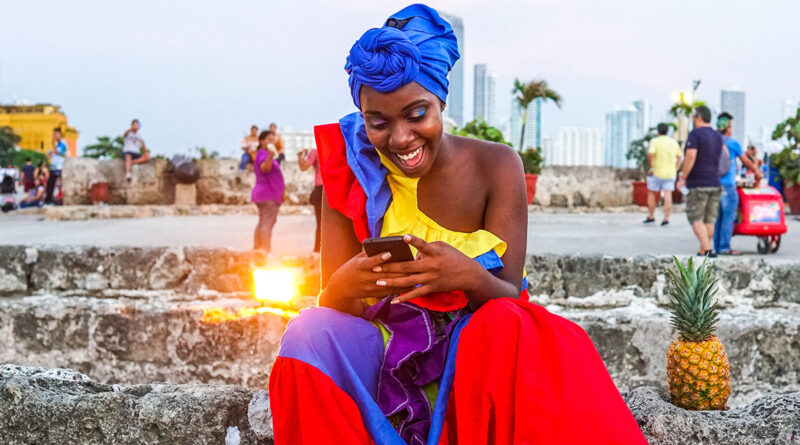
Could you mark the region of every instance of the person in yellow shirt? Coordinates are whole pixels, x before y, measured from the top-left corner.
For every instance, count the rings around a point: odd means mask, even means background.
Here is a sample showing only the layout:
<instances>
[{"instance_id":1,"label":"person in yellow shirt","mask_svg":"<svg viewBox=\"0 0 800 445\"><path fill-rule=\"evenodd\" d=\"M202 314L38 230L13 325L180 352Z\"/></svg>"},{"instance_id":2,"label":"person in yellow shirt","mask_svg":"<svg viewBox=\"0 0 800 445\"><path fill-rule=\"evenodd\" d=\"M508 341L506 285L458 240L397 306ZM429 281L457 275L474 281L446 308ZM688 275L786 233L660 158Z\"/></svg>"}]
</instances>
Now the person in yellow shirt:
<instances>
[{"instance_id":1,"label":"person in yellow shirt","mask_svg":"<svg viewBox=\"0 0 800 445\"><path fill-rule=\"evenodd\" d=\"M661 122L657 127L658 136L650 141L647 157L650 168L647 179L648 195L647 205L648 209L648 216L644 223L649 224L655 221L654 214L658 196L664 191L664 218L661 225L666 226L669 222L669 218L672 208L672 191L674 190L678 167L681 165L682 153L679 145L675 140L667 136L669 125Z\"/></svg>"}]
</instances>

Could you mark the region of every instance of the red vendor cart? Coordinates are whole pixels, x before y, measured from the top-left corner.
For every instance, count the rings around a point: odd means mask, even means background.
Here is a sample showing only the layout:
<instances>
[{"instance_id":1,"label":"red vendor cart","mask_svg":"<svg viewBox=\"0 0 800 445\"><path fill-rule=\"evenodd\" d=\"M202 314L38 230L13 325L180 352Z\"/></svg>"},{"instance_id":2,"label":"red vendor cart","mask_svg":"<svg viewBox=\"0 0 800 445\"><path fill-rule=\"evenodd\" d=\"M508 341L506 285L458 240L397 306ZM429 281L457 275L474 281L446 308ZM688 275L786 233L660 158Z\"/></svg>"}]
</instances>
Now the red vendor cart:
<instances>
[{"instance_id":1,"label":"red vendor cart","mask_svg":"<svg viewBox=\"0 0 800 445\"><path fill-rule=\"evenodd\" d=\"M774 188L770 186L765 186L754 188L738 188L739 200L738 216L734 226L734 235L746 235L758 237L757 251L762 254L775 253L780 248L781 235L787 232L787 226L785 222L784 205L780 193Z\"/></svg>"}]
</instances>

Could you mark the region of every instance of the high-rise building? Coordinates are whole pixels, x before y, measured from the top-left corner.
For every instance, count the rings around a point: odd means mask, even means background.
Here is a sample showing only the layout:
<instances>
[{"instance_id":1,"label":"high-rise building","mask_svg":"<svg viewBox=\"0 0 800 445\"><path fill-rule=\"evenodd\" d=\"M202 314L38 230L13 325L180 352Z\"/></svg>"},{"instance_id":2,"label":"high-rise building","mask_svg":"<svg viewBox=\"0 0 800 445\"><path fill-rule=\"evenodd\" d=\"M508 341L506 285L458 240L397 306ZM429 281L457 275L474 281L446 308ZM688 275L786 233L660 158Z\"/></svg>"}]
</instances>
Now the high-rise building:
<instances>
[{"instance_id":1,"label":"high-rise building","mask_svg":"<svg viewBox=\"0 0 800 445\"><path fill-rule=\"evenodd\" d=\"M487 112L486 120L489 124L496 127L498 125L496 97L497 75L498 74L492 73L487 76L486 95L486 114Z\"/></svg>"},{"instance_id":2,"label":"high-rise building","mask_svg":"<svg viewBox=\"0 0 800 445\"><path fill-rule=\"evenodd\" d=\"M603 140L601 128L563 127L559 130L558 139L554 141L547 137L543 138L543 153L546 165L575 166L598 166L603 165Z\"/></svg>"},{"instance_id":3,"label":"high-rise building","mask_svg":"<svg viewBox=\"0 0 800 445\"><path fill-rule=\"evenodd\" d=\"M635 107L622 108L618 106L613 110L606 113L605 121L604 165L620 168L630 168L634 167L634 162L626 159L626 155L631 143L635 138L635 133L637 110Z\"/></svg>"},{"instance_id":4,"label":"high-rise building","mask_svg":"<svg viewBox=\"0 0 800 445\"><path fill-rule=\"evenodd\" d=\"M297 153L304 149L316 149L316 141L313 131L294 131L290 126L283 126L279 131L284 143L283 149L286 157L291 160L295 160Z\"/></svg>"},{"instance_id":5,"label":"high-rise building","mask_svg":"<svg viewBox=\"0 0 800 445\"><path fill-rule=\"evenodd\" d=\"M474 67L474 115L474 119L488 121L487 116L488 116L486 100L487 90L487 64L476 64Z\"/></svg>"},{"instance_id":6,"label":"high-rise building","mask_svg":"<svg viewBox=\"0 0 800 445\"><path fill-rule=\"evenodd\" d=\"M720 103L720 112L727 112L733 116L733 120L732 137L737 140L740 144L745 144L746 125L745 114L745 92L735 87L721 90Z\"/></svg>"},{"instance_id":7,"label":"high-rise building","mask_svg":"<svg viewBox=\"0 0 800 445\"><path fill-rule=\"evenodd\" d=\"M541 101L532 101L528 106L523 145L523 148L533 148L537 146L536 141L537 128L536 121L537 112L540 109ZM520 151L520 144L522 128L522 110L515 96L512 95L510 129L509 140L516 150Z\"/></svg>"},{"instance_id":8,"label":"high-rise building","mask_svg":"<svg viewBox=\"0 0 800 445\"><path fill-rule=\"evenodd\" d=\"M633 105L636 110L635 135L636 138L644 137L651 126L652 104L647 100L638 100L633 102Z\"/></svg>"},{"instance_id":9,"label":"high-rise building","mask_svg":"<svg viewBox=\"0 0 800 445\"><path fill-rule=\"evenodd\" d=\"M798 101L790 99L786 99L783 101L782 108L781 119L786 119L792 117L796 117L798 108Z\"/></svg>"},{"instance_id":10,"label":"high-rise building","mask_svg":"<svg viewBox=\"0 0 800 445\"><path fill-rule=\"evenodd\" d=\"M461 127L464 123L464 78L463 61L465 56L464 47L464 28L462 19L456 16L440 12L440 16L449 22L452 27L457 40L457 46L460 54L460 58L454 65L448 76L449 84L448 98L444 114L455 122L457 126Z\"/></svg>"}]
</instances>

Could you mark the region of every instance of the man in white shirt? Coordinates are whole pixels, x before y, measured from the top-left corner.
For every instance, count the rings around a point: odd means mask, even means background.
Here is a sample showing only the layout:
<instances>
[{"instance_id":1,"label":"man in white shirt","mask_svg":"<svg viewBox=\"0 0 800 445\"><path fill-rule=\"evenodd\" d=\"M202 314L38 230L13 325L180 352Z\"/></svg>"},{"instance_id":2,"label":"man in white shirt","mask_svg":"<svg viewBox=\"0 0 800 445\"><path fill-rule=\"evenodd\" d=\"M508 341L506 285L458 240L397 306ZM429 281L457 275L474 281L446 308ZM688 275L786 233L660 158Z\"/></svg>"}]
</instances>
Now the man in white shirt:
<instances>
[{"instance_id":1,"label":"man in white shirt","mask_svg":"<svg viewBox=\"0 0 800 445\"><path fill-rule=\"evenodd\" d=\"M148 151L143 140L138 133L140 126L139 120L135 119L131 122L131 126L123 135L124 142L123 147L123 154L126 178L129 182L132 176L131 169L133 164L139 164L147 162L151 159Z\"/></svg>"}]
</instances>

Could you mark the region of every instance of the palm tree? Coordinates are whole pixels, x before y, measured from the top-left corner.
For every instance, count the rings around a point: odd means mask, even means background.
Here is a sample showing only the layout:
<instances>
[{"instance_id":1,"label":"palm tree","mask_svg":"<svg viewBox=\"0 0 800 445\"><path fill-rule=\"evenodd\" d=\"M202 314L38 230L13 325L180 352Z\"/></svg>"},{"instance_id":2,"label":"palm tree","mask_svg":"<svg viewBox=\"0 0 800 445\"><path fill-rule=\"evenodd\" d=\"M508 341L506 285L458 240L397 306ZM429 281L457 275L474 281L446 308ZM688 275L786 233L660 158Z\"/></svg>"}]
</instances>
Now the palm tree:
<instances>
[{"instance_id":1,"label":"palm tree","mask_svg":"<svg viewBox=\"0 0 800 445\"><path fill-rule=\"evenodd\" d=\"M522 82L518 79L516 79L512 90L522 111L522 127L520 145L520 151L524 150L524 141L525 129L527 118L528 107L533 100L544 101L550 100L560 107L562 98L560 94L550 88L545 80L537 81L531 81L527 83ZM541 117L537 114L537 146L540 145Z\"/></svg>"}]
</instances>

